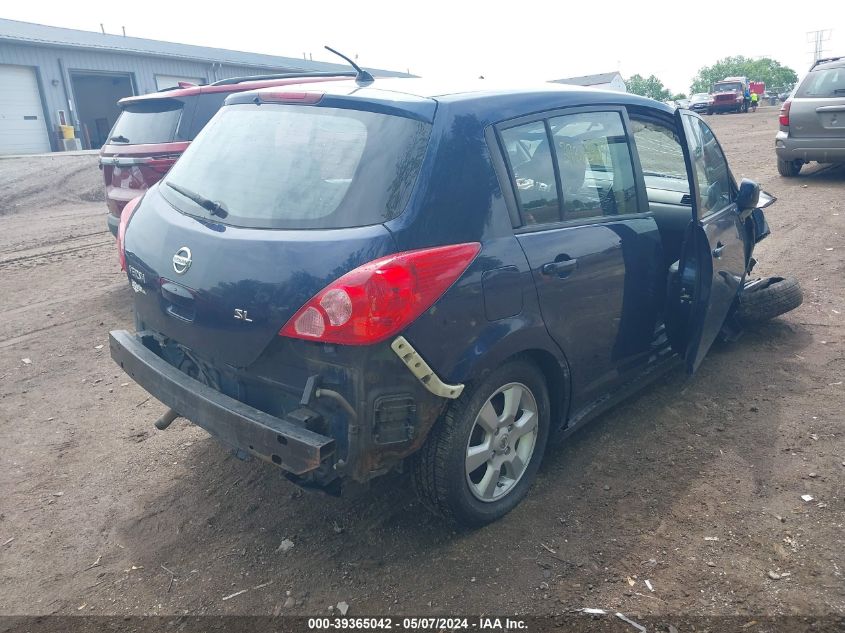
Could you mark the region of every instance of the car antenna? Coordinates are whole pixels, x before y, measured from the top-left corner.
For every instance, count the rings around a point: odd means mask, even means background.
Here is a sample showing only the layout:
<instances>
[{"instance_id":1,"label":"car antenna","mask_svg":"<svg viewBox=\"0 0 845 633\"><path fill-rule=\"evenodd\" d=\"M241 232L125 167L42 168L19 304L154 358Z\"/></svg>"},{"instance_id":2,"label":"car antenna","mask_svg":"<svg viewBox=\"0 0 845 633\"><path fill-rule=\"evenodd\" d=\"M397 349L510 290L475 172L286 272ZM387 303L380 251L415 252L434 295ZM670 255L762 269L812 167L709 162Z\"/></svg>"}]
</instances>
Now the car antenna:
<instances>
[{"instance_id":1,"label":"car antenna","mask_svg":"<svg viewBox=\"0 0 845 633\"><path fill-rule=\"evenodd\" d=\"M353 60L336 50L326 45L325 49L337 55L346 61L354 68L357 73L355 80L359 85L368 84L374 82L374 77L367 71L358 66Z\"/></svg>"}]
</instances>

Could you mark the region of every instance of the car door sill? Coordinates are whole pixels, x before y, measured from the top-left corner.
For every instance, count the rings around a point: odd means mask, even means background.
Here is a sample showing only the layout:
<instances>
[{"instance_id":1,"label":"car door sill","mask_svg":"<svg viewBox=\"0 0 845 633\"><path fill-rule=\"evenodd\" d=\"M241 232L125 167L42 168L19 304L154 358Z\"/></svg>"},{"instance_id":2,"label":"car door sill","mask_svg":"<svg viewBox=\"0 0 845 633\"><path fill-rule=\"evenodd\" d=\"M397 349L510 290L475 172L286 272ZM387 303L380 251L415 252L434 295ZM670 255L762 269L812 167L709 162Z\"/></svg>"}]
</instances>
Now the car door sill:
<instances>
[{"instance_id":1,"label":"car door sill","mask_svg":"<svg viewBox=\"0 0 845 633\"><path fill-rule=\"evenodd\" d=\"M658 361L636 378L614 391L613 395L592 402L584 407L570 419L568 425L557 433L554 442L561 442L590 422L640 391L646 386L677 367L683 365L681 357L673 353Z\"/></svg>"}]
</instances>

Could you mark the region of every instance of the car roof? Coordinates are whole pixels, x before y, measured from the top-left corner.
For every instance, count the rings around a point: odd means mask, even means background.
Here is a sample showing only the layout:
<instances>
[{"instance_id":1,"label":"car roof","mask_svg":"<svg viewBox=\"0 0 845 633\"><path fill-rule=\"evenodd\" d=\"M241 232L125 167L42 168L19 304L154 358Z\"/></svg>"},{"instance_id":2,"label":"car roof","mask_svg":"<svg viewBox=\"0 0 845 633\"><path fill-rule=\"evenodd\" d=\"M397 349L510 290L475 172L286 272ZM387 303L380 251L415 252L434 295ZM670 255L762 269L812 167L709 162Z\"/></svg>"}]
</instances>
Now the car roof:
<instances>
[{"instance_id":1,"label":"car roof","mask_svg":"<svg viewBox=\"0 0 845 633\"><path fill-rule=\"evenodd\" d=\"M362 86L351 80L337 81L319 86L304 85L305 92L318 92L328 96L366 101L391 102L413 108L413 103L422 106L422 102L449 104L459 109L469 109L483 120L500 120L561 107L600 105L632 105L660 110L672 114L673 108L654 100L632 94L556 83L524 84L501 84L492 81L482 80L456 82L438 81L421 78L377 78L373 83ZM227 98L227 104L248 102L271 90L260 89L253 92L234 95ZM505 110L510 116L498 116Z\"/></svg>"},{"instance_id":2,"label":"car roof","mask_svg":"<svg viewBox=\"0 0 845 633\"><path fill-rule=\"evenodd\" d=\"M820 60L811 68L810 72L814 72L831 68L838 68L845 67L845 57L837 57L824 60Z\"/></svg>"}]
</instances>

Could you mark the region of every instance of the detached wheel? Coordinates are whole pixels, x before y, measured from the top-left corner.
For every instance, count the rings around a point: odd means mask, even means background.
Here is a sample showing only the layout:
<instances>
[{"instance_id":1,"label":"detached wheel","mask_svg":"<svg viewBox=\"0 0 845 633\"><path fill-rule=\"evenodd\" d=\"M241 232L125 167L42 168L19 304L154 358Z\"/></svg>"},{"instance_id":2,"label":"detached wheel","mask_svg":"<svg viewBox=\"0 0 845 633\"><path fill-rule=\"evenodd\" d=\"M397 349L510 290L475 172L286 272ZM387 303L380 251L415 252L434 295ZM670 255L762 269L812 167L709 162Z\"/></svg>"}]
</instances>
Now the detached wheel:
<instances>
[{"instance_id":1,"label":"detached wheel","mask_svg":"<svg viewBox=\"0 0 845 633\"><path fill-rule=\"evenodd\" d=\"M458 525L476 527L495 521L511 511L526 495L537 474L547 442L549 429L549 399L543 374L531 363L523 359L504 364L473 390L456 400L437 423L421 450L415 455L412 473L414 484L421 501L432 511Z\"/></svg>"},{"instance_id":2,"label":"detached wheel","mask_svg":"<svg viewBox=\"0 0 845 633\"><path fill-rule=\"evenodd\" d=\"M785 160L777 159L777 165L778 171L781 176L788 177L794 177L798 176L804 163L800 160Z\"/></svg>"},{"instance_id":3,"label":"detached wheel","mask_svg":"<svg viewBox=\"0 0 845 633\"><path fill-rule=\"evenodd\" d=\"M749 325L766 321L786 313L800 306L803 300L803 294L798 280L794 278L771 277L740 293L737 316L741 323Z\"/></svg>"}]
</instances>

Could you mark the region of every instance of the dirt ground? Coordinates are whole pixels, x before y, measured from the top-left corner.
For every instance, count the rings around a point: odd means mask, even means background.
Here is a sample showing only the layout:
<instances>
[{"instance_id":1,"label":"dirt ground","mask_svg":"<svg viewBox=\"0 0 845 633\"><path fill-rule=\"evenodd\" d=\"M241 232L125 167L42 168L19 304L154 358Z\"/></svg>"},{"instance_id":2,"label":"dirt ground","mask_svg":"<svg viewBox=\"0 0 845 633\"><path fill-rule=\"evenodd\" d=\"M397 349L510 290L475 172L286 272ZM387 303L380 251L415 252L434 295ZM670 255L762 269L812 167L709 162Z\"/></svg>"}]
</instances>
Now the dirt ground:
<instances>
[{"instance_id":1,"label":"dirt ground","mask_svg":"<svg viewBox=\"0 0 845 633\"><path fill-rule=\"evenodd\" d=\"M472 533L454 532L424 512L401 474L376 482L366 494L340 499L299 491L268 464L238 461L204 432L180 420L164 433L151 426L164 408L118 370L108 356L107 331L131 326L131 293L119 268L113 240L107 230L95 156L0 159L0 614L330 614L329 607L347 601L350 614L543 614L595 606L635 614L845 615L845 270L845 167L811 167L792 181L777 176L773 146L778 109L762 108L755 114L710 117L737 177L752 176L780 200L767 212L773 235L757 249L760 273L797 275L804 287L802 308L747 333L736 343L717 345L692 380L677 371L580 432L546 460L530 497L502 521ZM284 538L295 544L287 553L278 550Z\"/></svg>"}]
</instances>

